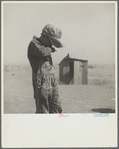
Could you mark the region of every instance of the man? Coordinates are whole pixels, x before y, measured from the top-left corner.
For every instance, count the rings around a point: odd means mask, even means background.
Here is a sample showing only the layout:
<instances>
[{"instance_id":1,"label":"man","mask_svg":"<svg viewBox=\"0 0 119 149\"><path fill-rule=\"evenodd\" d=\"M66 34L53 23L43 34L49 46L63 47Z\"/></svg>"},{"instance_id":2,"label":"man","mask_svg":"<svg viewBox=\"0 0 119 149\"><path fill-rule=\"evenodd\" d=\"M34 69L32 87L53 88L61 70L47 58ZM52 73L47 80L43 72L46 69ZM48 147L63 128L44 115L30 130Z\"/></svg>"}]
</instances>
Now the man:
<instances>
[{"instance_id":1,"label":"man","mask_svg":"<svg viewBox=\"0 0 119 149\"><path fill-rule=\"evenodd\" d=\"M28 50L28 57L32 70L32 77L34 93L34 97L36 102L36 113L62 113L61 102L59 98L58 87L58 83L57 78L55 75L53 64L51 56L51 52L55 52L56 51L54 47L53 49L53 46L59 48L63 47L62 42L61 44L60 39L62 35L61 29L51 24L48 24L43 28L41 36L38 39L35 35L29 45Z\"/></svg>"}]
</instances>

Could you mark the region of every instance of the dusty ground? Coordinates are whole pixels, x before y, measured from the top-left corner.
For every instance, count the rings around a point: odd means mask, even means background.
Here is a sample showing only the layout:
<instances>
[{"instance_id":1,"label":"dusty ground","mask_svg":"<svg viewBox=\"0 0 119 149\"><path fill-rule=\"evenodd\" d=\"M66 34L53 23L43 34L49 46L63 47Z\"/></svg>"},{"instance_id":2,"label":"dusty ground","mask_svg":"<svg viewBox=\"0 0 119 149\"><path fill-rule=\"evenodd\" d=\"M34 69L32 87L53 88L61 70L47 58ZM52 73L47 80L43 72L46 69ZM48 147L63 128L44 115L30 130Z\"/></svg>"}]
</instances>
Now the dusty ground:
<instances>
[{"instance_id":1,"label":"dusty ground","mask_svg":"<svg viewBox=\"0 0 119 149\"><path fill-rule=\"evenodd\" d=\"M89 84L87 85L59 85L59 87L60 97L62 101L63 113L92 113L96 112L105 113L109 113L114 112L115 106L115 100L114 76L114 72L112 75L112 70L110 73L104 70L101 72L100 70L100 73L93 69L94 70L89 70ZM33 98L33 92L31 78L31 71L30 67L26 68L21 68L5 71L4 76L4 113L8 114L19 113L35 113L35 101ZM109 82L112 82L106 84L107 80L106 79L107 77L106 72L111 77ZM98 73L94 77L94 71ZM103 80L101 75L103 74L104 78ZM100 83L99 79L100 81L101 79L101 85Z\"/></svg>"}]
</instances>

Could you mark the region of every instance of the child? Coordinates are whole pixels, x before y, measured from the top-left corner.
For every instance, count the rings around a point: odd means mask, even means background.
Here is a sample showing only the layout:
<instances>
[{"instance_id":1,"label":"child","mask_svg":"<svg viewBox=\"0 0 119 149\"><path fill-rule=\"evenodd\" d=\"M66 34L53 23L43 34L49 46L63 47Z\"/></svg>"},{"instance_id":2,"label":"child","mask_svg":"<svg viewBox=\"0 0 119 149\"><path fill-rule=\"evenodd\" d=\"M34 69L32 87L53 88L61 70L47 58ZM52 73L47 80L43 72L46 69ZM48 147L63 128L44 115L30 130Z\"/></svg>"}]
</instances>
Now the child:
<instances>
[{"instance_id":1,"label":"child","mask_svg":"<svg viewBox=\"0 0 119 149\"><path fill-rule=\"evenodd\" d=\"M28 57L32 70L32 77L34 93L34 97L36 102L36 113L61 113L62 111L61 104L61 100L59 99L58 86L57 77L55 76L54 69L51 56L51 52L55 52L56 51L52 46L59 48L63 47L62 42L61 44L60 39L62 35L61 29L51 24L48 24L43 28L41 36L38 39L35 35L29 45L28 50Z\"/></svg>"}]
</instances>

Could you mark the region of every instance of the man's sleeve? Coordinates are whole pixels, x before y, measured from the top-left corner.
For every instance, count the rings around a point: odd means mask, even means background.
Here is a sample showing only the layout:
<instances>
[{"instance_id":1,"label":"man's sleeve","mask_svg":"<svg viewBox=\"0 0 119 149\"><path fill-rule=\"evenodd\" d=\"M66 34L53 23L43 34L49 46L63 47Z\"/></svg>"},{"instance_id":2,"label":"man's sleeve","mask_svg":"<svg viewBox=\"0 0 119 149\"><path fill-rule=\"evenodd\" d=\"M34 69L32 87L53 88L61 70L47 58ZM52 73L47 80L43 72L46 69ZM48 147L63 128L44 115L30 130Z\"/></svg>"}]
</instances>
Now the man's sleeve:
<instances>
[{"instance_id":1,"label":"man's sleeve","mask_svg":"<svg viewBox=\"0 0 119 149\"><path fill-rule=\"evenodd\" d=\"M28 49L29 49L29 52L35 56L40 57L44 57L52 55L51 54L51 48L42 46L42 45L35 43L31 42Z\"/></svg>"}]
</instances>

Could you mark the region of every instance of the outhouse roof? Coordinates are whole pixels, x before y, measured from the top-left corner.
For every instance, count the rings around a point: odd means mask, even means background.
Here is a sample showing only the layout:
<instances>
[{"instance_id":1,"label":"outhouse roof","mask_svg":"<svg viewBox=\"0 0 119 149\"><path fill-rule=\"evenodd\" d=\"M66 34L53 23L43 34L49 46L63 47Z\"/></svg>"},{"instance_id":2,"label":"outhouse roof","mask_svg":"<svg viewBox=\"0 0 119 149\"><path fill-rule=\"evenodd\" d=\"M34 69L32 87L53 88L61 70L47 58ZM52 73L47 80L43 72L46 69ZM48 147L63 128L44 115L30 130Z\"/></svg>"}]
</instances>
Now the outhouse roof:
<instances>
[{"instance_id":1,"label":"outhouse roof","mask_svg":"<svg viewBox=\"0 0 119 149\"><path fill-rule=\"evenodd\" d=\"M89 60L78 59L74 57L69 56L69 54L65 57L64 58L59 64L59 65L65 60L69 60L78 61L87 62Z\"/></svg>"}]
</instances>

